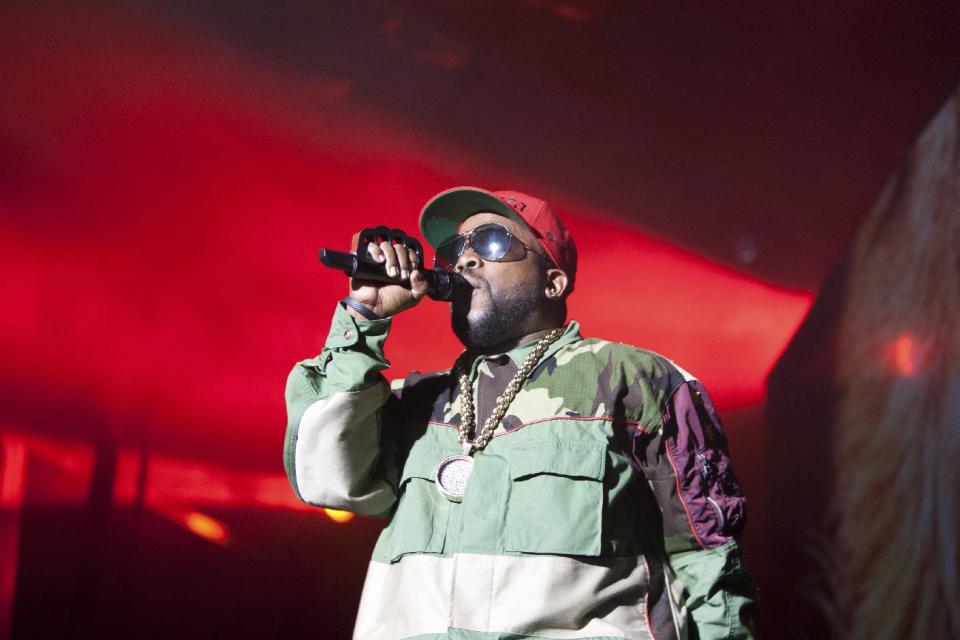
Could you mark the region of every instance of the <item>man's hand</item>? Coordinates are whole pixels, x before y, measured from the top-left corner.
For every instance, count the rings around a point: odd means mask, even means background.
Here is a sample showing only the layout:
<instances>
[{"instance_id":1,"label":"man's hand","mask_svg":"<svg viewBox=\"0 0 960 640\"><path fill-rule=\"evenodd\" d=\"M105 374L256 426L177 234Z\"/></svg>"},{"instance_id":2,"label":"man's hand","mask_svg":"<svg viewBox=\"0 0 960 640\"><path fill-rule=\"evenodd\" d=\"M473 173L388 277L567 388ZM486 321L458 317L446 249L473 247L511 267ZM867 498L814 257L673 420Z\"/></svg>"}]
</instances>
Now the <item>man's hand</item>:
<instances>
[{"instance_id":1,"label":"man's hand","mask_svg":"<svg viewBox=\"0 0 960 640\"><path fill-rule=\"evenodd\" d=\"M414 306L426 295L428 284L419 270L418 257L415 249L383 240L379 244L372 243L368 244L367 252L372 259L384 265L388 275L400 282L410 281L410 289L404 286L351 278L349 296L367 306L377 314L384 317L391 316ZM347 309L354 317L363 318L359 313L348 307Z\"/></svg>"}]
</instances>

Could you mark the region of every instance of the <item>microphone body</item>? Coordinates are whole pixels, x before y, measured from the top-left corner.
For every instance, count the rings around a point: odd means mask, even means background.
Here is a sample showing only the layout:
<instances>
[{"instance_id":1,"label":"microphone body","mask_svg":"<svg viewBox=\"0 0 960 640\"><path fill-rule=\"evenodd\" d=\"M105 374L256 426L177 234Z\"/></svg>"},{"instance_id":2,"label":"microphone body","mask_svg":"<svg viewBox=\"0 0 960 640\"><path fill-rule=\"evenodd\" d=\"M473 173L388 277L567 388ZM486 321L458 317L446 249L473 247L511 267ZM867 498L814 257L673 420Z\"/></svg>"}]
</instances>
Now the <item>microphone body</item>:
<instances>
[{"instance_id":1,"label":"microphone body","mask_svg":"<svg viewBox=\"0 0 960 640\"><path fill-rule=\"evenodd\" d=\"M399 285L409 289L411 285L409 280L400 281L389 276L384 265L369 259L359 257L355 254L327 249L320 249L319 259L325 266L342 271L349 276L360 279ZM433 270L421 268L419 270L423 275L428 284L427 295L434 300L448 301L471 290L472 286L459 274L445 269L437 269Z\"/></svg>"}]
</instances>

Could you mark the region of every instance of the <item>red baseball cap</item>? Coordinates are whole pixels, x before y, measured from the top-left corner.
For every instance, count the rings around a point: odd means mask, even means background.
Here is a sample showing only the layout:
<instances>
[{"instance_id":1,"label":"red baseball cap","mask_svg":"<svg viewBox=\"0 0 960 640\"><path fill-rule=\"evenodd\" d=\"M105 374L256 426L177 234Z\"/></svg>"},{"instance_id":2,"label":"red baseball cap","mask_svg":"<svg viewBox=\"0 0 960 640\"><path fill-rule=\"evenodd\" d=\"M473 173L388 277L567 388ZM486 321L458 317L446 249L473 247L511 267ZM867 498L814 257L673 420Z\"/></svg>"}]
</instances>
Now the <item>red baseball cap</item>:
<instances>
[{"instance_id":1,"label":"red baseball cap","mask_svg":"<svg viewBox=\"0 0 960 640\"><path fill-rule=\"evenodd\" d=\"M479 212L490 212L502 215L523 224L531 230L541 246L556 266L565 272L570 282L570 291L572 291L577 267L577 251L572 237L567 229L545 201L520 192L512 191L490 191L473 187L457 187L440 193L429 200L421 211L419 225L424 238L434 248L457 233L460 224L469 217Z\"/></svg>"}]
</instances>

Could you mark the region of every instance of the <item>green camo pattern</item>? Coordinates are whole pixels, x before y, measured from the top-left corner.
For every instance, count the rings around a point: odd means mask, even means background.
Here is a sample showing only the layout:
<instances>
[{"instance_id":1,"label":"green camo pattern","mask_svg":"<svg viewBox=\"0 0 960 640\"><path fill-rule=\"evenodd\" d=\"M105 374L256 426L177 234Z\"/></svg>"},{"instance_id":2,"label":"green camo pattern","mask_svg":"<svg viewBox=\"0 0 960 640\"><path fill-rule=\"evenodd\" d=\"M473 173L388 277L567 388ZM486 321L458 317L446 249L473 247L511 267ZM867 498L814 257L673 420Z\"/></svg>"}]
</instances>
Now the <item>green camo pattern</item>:
<instances>
[{"instance_id":1,"label":"green camo pattern","mask_svg":"<svg viewBox=\"0 0 960 640\"><path fill-rule=\"evenodd\" d=\"M438 463L446 456L459 454L460 390L450 371L414 374L391 385L393 392L379 412L378 474L392 489L396 499L371 560L390 565L413 553L451 557L459 553L577 557L603 559L644 556L656 563L669 563L684 586L684 596L702 639L751 637L740 616L752 608L754 587L739 563L739 552L732 536L720 547L706 548L692 528L691 514L680 495L677 473L665 450L664 431L673 396L692 379L665 357L633 346L580 336L577 322L571 322L560 339L550 346L509 407L488 445L474 455L474 465L463 501L455 504L441 496L433 483ZM389 366L382 349L391 321L358 321L338 308L323 354L295 366L288 383L288 428L283 459L292 485L297 490L295 450L300 419L310 404L330 394L387 384L380 373ZM502 355L476 357L470 364L477 424L481 426L533 345L528 343ZM685 409L706 425L704 433L718 435L711 403L698 386ZM452 629L445 634L420 638L499 638L530 637Z\"/></svg>"}]
</instances>

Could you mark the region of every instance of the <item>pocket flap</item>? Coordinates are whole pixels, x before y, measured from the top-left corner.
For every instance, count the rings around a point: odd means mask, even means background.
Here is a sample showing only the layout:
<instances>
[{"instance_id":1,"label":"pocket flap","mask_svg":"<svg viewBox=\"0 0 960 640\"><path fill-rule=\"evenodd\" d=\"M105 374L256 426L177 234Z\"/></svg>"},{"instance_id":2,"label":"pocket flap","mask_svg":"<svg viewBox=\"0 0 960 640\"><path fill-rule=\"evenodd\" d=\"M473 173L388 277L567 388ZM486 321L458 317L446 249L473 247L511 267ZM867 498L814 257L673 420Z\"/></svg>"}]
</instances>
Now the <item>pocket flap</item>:
<instances>
[{"instance_id":1,"label":"pocket flap","mask_svg":"<svg viewBox=\"0 0 960 640\"><path fill-rule=\"evenodd\" d=\"M540 474L546 474L602 480L603 476L605 451L603 447L591 445L574 445L550 443L544 443L543 445L514 451L510 459L510 473L513 480Z\"/></svg>"},{"instance_id":2,"label":"pocket flap","mask_svg":"<svg viewBox=\"0 0 960 640\"><path fill-rule=\"evenodd\" d=\"M400 480L401 487L407 481L412 478L419 478L428 480L432 482L435 481L435 475L438 464L447 454L433 448L418 446L415 445L409 453L403 467Z\"/></svg>"}]
</instances>

